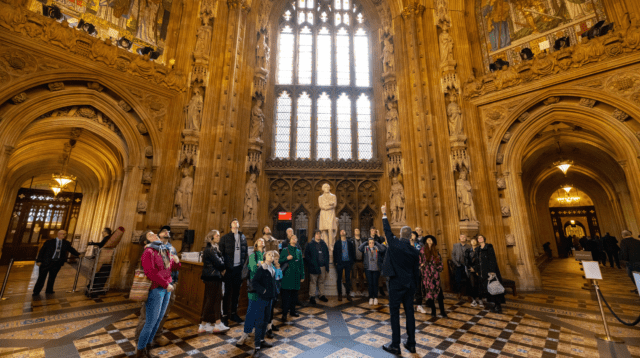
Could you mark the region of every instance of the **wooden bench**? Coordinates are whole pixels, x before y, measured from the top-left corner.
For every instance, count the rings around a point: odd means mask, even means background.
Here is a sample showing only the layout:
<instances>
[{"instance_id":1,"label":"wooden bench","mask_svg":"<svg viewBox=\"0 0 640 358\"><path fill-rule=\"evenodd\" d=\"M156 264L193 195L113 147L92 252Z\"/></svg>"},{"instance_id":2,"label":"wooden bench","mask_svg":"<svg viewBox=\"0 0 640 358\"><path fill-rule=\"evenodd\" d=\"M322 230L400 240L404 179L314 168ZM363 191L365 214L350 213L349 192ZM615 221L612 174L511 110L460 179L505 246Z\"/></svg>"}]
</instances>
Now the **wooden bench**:
<instances>
[{"instance_id":1,"label":"wooden bench","mask_svg":"<svg viewBox=\"0 0 640 358\"><path fill-rule=\"evenodd\" d=\"M507 288L511 288L513 293L513 296L516 297L517 295L516 289L516 285L515 281L507 279L503 279L502 282L504 289L505 287L505 292Z\"/></svg>"}]
</instances>

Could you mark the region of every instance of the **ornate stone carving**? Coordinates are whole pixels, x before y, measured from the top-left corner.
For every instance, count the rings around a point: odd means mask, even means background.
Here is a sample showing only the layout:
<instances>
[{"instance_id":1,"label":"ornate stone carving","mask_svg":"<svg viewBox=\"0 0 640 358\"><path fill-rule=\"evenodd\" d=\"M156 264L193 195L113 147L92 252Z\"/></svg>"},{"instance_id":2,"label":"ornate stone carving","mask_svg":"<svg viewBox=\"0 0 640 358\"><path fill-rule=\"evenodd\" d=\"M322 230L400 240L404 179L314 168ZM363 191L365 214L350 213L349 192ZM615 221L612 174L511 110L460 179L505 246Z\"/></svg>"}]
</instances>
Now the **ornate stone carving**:
<instances>
[{"instance_id":1,"label":"ornate stone carving","mask_svg":"<svg viewBox=\"0 0 640 358\"><path fill-rule=\"evenodd\" d=\"M496 179L497 188L500 190L506 189L506 178L503 176L501 176Z\"/></svg>"},{"instance_id":2,"label":"ornate stone carving","mask_svg":"<svg viewBox=\"0 0 640 358\"><path fill-rule=\"evenodd\" d=\"M521 122L525 122L529 117L530 119L530 113L528 112L524 112L518 117L518 121Z\"/></svg>"},{"instance_id":3,"label":"ornate stone carving","mask_svg":"<svg viewBox=\"0 0 640 358\"><path fill-rule=\"evenodd\" d=\"M556 96L553 96L548 98L543 101L543 104L547 106L554 104L556 104L560 102L560 98Z\"/></svg>"},{"instance_id":4,"label":"ornate stone carving","mask_svg":"<svg viewBox=\"0 0 640 358\"><path fill-rule=\"evenodd\" d=\"M142 179L142 184L151 184L153 175L151 171L147 170L143 172Z\"/></svg>"},{"instance_id":5,"label":"ornate stone carving","mask_svg":"<svg viewBox=\"0 0 640 358\"><path fill-rule=\"evenodd\" d=\"M456 182L456 190L458 202L458 209L460 221L471 221L473 222L478 221L477 218L472 193L472 188L467 178L468 171L464 168L459 171L459 178Z\"/></svg>"},{"instance_id":6,"label":"ornate stone carving","mask_svg":"<svg viewBox=\"0 0 640 358\"><path fill-rule=\"evenodd\" d=\"M145 135L148 134L148 130L144 123L141 122L137 124L136 127L138 131L141 135Z\"/></svg>"},{"instance_id":7,"label":"ornate stone carving","mask_svg":"<svg viewBox=\"0 0 640 358\"><path fill-rule=\"evenodd\" d=\"M141 237L143 233L143 231L141 230L133 230L132 233L131 243L140 243L142 239Z\"/></svg>"},{"instance_id":8,"label":"ornate stone carving","mask_svg":"<svg viewBox=\"0 0 640 358\"><path fill-rule=\"evenodd\" d=\"M387 143L394 143L400 141L400 136L398 124L399 116L397 108L397 101L388 101L386 104L387 109L386 116L387 139Z\"/></svg>"},{"instance_id":9,"label":"ornate stone carving","mask_svg":"<svg viewBox=\"0 0 640 358\"><path fill-rule=\"evenodd\" d=\"M104 88L105 87L101 86L98 82L88 82L87 85L88 88L94 90L98 92L102 92Z\"/></svg>"},{"instance_id":10,"label":"ornate stone carving","mask_svg":"<svg viewBox=\"0 0 640 358\"><path fill-rule=\"evenodd\" d=\"M270 49L267 43L267 36L263 33L259 33L259 37L257 46L256 51L257 66L265 70L269 70L270 56ZM270 0L265 0L268 1Z\"/></svg>"},{"instance_id":11,"label":"ornate stone carving","mask_svg":"<svg viewBox=\"0 0 640 358\"><path fill-rule=\"evenodd\" d=\"M453 51L453 40L448 32L446 28L440 32L439 38L441 67L455 65L456 61L454 60Z\"/></svg>"},{"instance_id":12,"label":"ornate stone carving","mask_svg":"<svg viewBox=\"0 0 640 358\"><path fill-rule=\"evenodd\" d=\"M503 163L504 159L504 153L501 152L497 154L496 160L496 164L500 165L501 164Z\"/></svg>"},{"instance_id":13,"label":"ornate stone carving","mask_svg":"<svg viewBox=\"0 0 640 358\"><path fill-rule=\"evenodd\" d=\"M186 117L185 129L200 131L202 115L203 105L204 104L202 91L203 93L202 87L196 86L193 91L193 95L188 105L185 107Z\"/></svg>"},{"instance_id":14,"label":"ornate stone carving","mask_svg":"<svg viewBox=\"0 0 640 358\"><path fill-rule=\"evenodd\" d=\"M474 73L468 78L463 86L463 95L466 100L470 98L479 96L484 94L484 82L483 78L476 78L475 72L475 68L473 68Z\"/></svg>"},{"instance_id":15,"label":"ornate stone carving","mask_svg":"<svg viewBox=\"0 0 640 358\"><path fill-rule=\"evenodd\" d=\"M120 100L118 103L118 105L123 111L128 112L132 109L130 105L123 100Z\"/></svg>"},{"instance_id":16,"label":"ornate stone carving","mask_svg":"<svg viewBox=\"0 0 640 358\"><path fill-rule=\"evenodd\" d=\"M209 25L212 19L215 18L218 4L218 0L203 0L201 4L200 17L204 25Z\"/></svg>"},{"instance_id":17,"label":"ornate stone carving","mask_svg":"<svg viewBox=\"0 0 640 358\"><path fill-rule=\"evenodd\" d=\"M450 136L459 136L464 135L462 115L462 112L458 103L454 96L447 106L447 111L449 131Z\"/></svg>"},{"instance_id":18,"label":"ornate stone carving","mask_svg":"<svg viewBox=\"0 0 640 358\"><path fill-rule=\"evenodd\" d=\"M390 192L390 204L391 224L403 224L406 222L405 205L405 198L404 189L403 185L399 182L398 177L393 177Z\"/></svg>"},{"instance_id":19,"label":"ornate stone carving","mask_svg":"<svg viewBox=\"0 0 640 358\"><path fill-rule=\"evenodd\" d=\"M105 127L115 133L122 138L123 134L114 122L104 114L93 107L87 106L80 107L76 106L72 107L63 107L46 113L37 118L42 119L52 117L67 117L87 119L97 123Z\"/></svg>"},{"instance_id":20,"label":"ornate stone carving","mask_svg":"<svg viewBox=\"0 0 640 358\"><path fill-rule=\"evenodd\" d=\"M613 118L617 119L618 121L623 122L627 120L630 116L626 113L621 110L616 108L613 111L611 114Z\"/></svg>"},{"instance_id":21,"label":"ornate stone carving","mask_svg":"<svg viewBox=\"0 0 640 358\"><path fill-rule=\"evenodd\" d=\"M246 168L245 168L247 173L254 173L259 174L261 171L262 167L261 152L255 151L250 151L247 156L246 163Z\"/></svg>"},{"instance_id":22,"label":"ornate stone carving","mask_svg":"<svg viewBox=\"0 0 640 358\"><path fill-rule=\"evenodd\" d=\"M512 133L507 131L504 135L502 139L503 144L504 143L508 143L511 137L512 137Z\"/></svg>"},{"instance_id":23,"label":"ornate stone carving","mask_svg":"<svg viewBox=\"0 0 640 358\"><path fill-rule=\"evenodd\" d=\"M596 102L594 99L586 98L581 98L579 102L579 105L589 108L593 108L594 107Z\"/></svg>"},{"instance_id":24,"label":"ornate stone carving","mask_svg":"<svg viewBox=\"0 0 640 358\"><path fill-rule=\"evenodd\" d=\"M145 201L138 201L137 204L137 209L136 209L138 213L146 213L147 209L147 202Z\"/></svg>"},{"instance_id":25,"label":"ornate stone carving","mask_svg":"<svg viewBox=\"0 0 640 358\"><path fill-rule=\"evenodd\" d=\"M515 246L516 244L515 236L512 234L506 234L505 239L507 247L508 246Z\"/></svg>"},{"instance_id":26,"label":"ornate stone carving","mask_svg":"<svg viewBox=\"0 0 640 358\"><path fill-rule=\"evenodd\" d=\"M243 218L246 223L256 223L258 220L257 215L258 207L258 203L260 199L258 188L256 182L256 174L251 174L245 187L244 206L243 210L244 214Z\"/></svg>"},{"instance_id":27,"label":"ornate stone carving","mask_svg":"<svg viewBox=\"0 0 640 358\"><path fill-rule=\"evenodd\" d=\"M172 222L176 221L189 223L193 191L193 180L191 168L192 167L186 166L180 169L182 177L178 186L175 191L174 208L174 214L172 220Z\"/></svg>"},{"instance_id":28,"label":"ornate stone carving","mask_svg":"<svg viewBox=\"0 0 640 358\"><path fill-rule=\"evenodd\" d=\"M511 216L511 212L509 206L501 206L501 211L502 217L509 217Z\"/></svg>"},{"instance_id":29,"label":"ornate stone carving","mask_svg":"<svg viewBox=\"0 0 640 358\"><path fill-rule=\"evenodd\" d=\"M363 160L355 160L351 159L347 160L321 160L299 159L273 158L268 158L266 161L266 170L286 170L288 169L296 171L303 169L330 170L368 170L378 170L382 171L382 163L379 159Z\"/></svg>"},{"instance_id":30,"label":"ornate stone carving","mask_svg":"<svg viewBox=\"0 0 640 358\"><path fill-rule=\"evenodd\" d=\"M12 104L18 104L22 103L28 99L28 97L26 93L24 92L22 92L13 97L11 101L14 103Z\"/></svg>"},{"instance_id":31,"label":"ornate stone carving","mask_svg":"<svg viewBox=\"0 0 640 358\"><path fill-rule=\"evenodd\" d=\"M48 84L48 87L52 92L64 90L64 82L55 82Z\"/></svg>"},{"instance_id":32,"label":"ornate stone carving","mask_svg":"<svg viewBox=\"0 0 640 358\"><path fill-rule=\"evenodd\" d=\"M196 38L196 42L193 54L196 59L201 58L208 59L209 57L211 40L212 28L211 26L205 26L198 27Z\"/></svg>"},{"instance_id":33,"label":"ornate stone carving","mask_svg":"<svg viewBox=\"0 0 640 358\"><path fill-rule=\"evenodd\" d=\"M97 61L103 62L105 64L109 66L115 65L116 60L118 57L118 48L112 44L111 38L104 41L99 40L92 43L89 57Z\"/></svg>"},{"instance_id":34,"label":"ornate stone carving","mask_svg":"<svg viewBox=\"0 0 640 358\"><path fill-rule=\"evenodd\" d=\"M395 71L394 48L393 40L393 36L389 33L384 33L383 36L383 42L382 40L383 46L382 56L383 68L383 73L390 73Z\"/></svg>"},{"instance_id":35,"label":"ornate stone carving","mask_svg":"<svg viewBox=\"0 0 640 358\"><path fill-rule=\"evenodd\" d=\"M145 148L145 157L149 158L153 157L153 148L152 146L148 146L146 147Z\"/></svg>"},{"instance_id":36,"label":"ornate stone carving","mask_svg":"<svg viewBox=\"0 0 640 358\"><path fill-rule=\"evenodd\" d=\"M332 250L335 236L337 232L337 225L335 211L337 204L337 199L335 195L330 192L330 185L326 183L322 185L323 194L318 197L318 204L320 211L318 230L320 230L325 241Z\"/></svg>"},{"instance_id":37,"label":"ornate stone carving","mask_svg":"<svg viewBox=\"0 0 640 358\"><path fill-rule=\"evenodd\" d=\"M251 111L250 129L250 133L249 137L251 141L255 142L262 143L262 139L261 139L264 129L264 119L265 117L262 110L263 100L261 96L256 96L254 104Z\"/></svg>"}]
</instances>

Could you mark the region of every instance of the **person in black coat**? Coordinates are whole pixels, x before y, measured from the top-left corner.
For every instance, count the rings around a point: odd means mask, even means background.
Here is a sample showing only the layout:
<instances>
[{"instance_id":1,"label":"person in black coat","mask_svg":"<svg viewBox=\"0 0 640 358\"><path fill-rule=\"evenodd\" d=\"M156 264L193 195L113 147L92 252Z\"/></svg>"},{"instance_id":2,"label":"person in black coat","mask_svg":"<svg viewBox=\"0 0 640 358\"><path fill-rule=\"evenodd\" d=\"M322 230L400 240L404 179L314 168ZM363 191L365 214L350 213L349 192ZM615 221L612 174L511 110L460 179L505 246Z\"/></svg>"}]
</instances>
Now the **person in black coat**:
<instances>
[{"instance_id":1,"label":"person in black coat","mask_svg":"<svg viewBox=\"0 0 640 358\"><path fill-rule=\"evenodd\" d=\"M67 260L68 252L80 258L81 254L74 249L69 241L65 240L67 233L65 230L59 230L55 239L47 240L43 245L36 259L36 263L39 267L39 274L32 295L37 297L40 293L48 276L47 287L45 293L50 294L55 293L53 289L58 272Z\"/></svg>"},{"instance_id":2,"label":"person in black coat","mask_svg":"<svg viewBox=\"0 0 640 358\"><path fill-rule=\"evenodd\" d=\"M322 238L320 230L316 230L314 237L310 243L305 248L304 260L307 265L307 269L310 275L309 295L311 304L316 304L316 295L319 295L319 299L324 302L329 302L325 295L325 281L329 271L329 252L328 247Z\"/></svg>"},{"instance_id":3,"label":"person in black coat","mask_svg":"<svg viewBox=\"0 0 640 358\"><path fill-rule=\"evenodd\" d=\"M616 237L612 236L607 232L602 239L603 246L606 253L609 259L610 267L614 268L614 260L617 267L619 269L621 268L620 263L619 257L619 253L620 249L618 245L618 241Z\"/></svg>"},{"instance_id":4,"label":"person in black coat","mask_svg":"<svg viewBox=\"0 0 640 358\"><path fill-rule=\"evenodd\" d=\"M108 241L111 237L112 233L112 231L109 227L105 227L102 232L103 238L100 242L91 242L86 245L90 246L92 245L97 246L101 249Z\"/></svg>"},{"instance_id":5,"label":"person in black coat","mask_svg":"<svg viewBox=\"0 0 640 358\"><path fill-rule=\"evenodd\" d=\"M399 315L400 303L404 308L406 320L407 341L403 343L404 347L412 353L416 353L415 344L415 320L413 303L416 287L416 277L419 273L419 253L410 243L411 228L407 226L402 227L400 233L400 240L394 236L387 218L386 204L381 207L383 225L388 247L383 262L383 274L389 278L389 306L392 331L392 341L383 346L384 350L393 354L400 355L400 326Z\"/></svg>"},{"instance_id":6,"label":"person in black coat","mask_svg":"<svg viewBox=\"0 0 640 358\"><path fill-rule=\"evenodd\" d=\"M342 301L342 275L344 271L345 279L346 297L349 302L353 301L350 295L351 287L351 272L352 266L355 260L355 246L353 241L347 239L346 232L345 230L340 230L340 239L334 243L333 254L334 265L336 266L338 301ZM347 249L345 253L345 248Z\"/></svg>"},{"instance_id":7,"label":"person in black coat","mask_svg":"<svg viewBox=\"0 0 640 358\"><path fill-rule=\"evenodd\" d=\"M277 291L275 273L275 269L273 265L274 259L273 251L265 253L264 264L258 265L256 273L251 281L253 289L257 295L257 300L252 304L257 308L259 313L256 317L255 326L255 348L253 356L258 356L259 352L262 348L270 348L274 346L270 343L265 341L264 339L273 301L277 295Z\"/></svg>"},{"instance_id":8,"label":"person in black coat","mask_svg":"<svg viewBox=\"0 0 640 358\"><path fill-rule=\"evenodd\" d=\"M501 303L505 303L504 293L496 295L489 294L488 289L489 279L492 273L497 277L498 281L502 284L502 279L498 265L494 249L492 245L487 243L485 237L479 234L477 238L479 246L475 248L477 263L473 270L478 273L480 280L480 287L479 287L481 295L486 298L488 302L495 303L492 312L502 313Z\"/></svg>"},{"instance_id":9,"label":"person in black coat","mask_svg":"<svg viewBox=\"0 0 640 358\"><path fill-rule=\"evenodd\" d=\"M205 238L206 247L203 251L202 256L202 262L203 266L201 278L204 282L205 288L205 292L202 312L200 317L202 322L199 328L199 333L206 331L217 333L230 329L221 322L222 280L226 268L222 254L219 250L220 233L216 230L212 230Z\"/></svg>"},{"instance_id":10,"label":"person in black coat","mask_svg":"<svg viewBox=\"0 0 640 358\"><path fill-rule=\"evenodd\" d=\"M230 319L238 323L243 323L242 319L238 316L237 312L240 290L243 281L242 276L243 266L247 260L248 250L246 238L239 230L240 225L238 219L233 219L231 223L231 231L222 237L219 244L219 248L224 260L226 272L223 278L225 285L225 290L223 300L223 317L222 321L225 326L229 326L227 321Z\"/></svg>"}]
</instances>

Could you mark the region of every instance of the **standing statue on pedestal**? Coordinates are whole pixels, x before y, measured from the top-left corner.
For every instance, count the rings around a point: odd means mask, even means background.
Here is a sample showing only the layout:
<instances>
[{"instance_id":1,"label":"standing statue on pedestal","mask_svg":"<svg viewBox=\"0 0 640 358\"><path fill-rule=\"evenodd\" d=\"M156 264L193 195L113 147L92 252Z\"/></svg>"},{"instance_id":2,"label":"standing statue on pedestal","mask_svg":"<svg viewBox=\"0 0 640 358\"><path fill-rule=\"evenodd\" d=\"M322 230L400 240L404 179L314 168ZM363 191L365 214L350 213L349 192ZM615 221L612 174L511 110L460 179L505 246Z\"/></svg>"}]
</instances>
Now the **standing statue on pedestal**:
<instances>
[{"instance_id":1,"label":"standing statue on pedestal","mask_svg":"<svg viewBox=\"0 0 640 358\"><path fill-rule=\"evenodd\" d=\"M395 64L394 57L394 46L392 42L392 35L387 33L384 37L383 42L383 52L382 56L383 64L383 73L388 73L394 71Z\"/></svg>"},{"instance_id":2,"label":"standing statue on pedestal","mask_svg":"<svg viewBox=\"0 0 640 358\"><path fill-rule=\"evenodd\" d=\"M391 223L405 223L405 198L403 185L399 181L397 177L392 178L392 184L390 192Z\"/></svg>"},{"instance_id":3,"label":"standing statue on pedestal","mask_svg":"<svg viewBox=\"0 0 640 358\"><path fill-rule=\"evenodd\" d=\"M337 199L335 195L330 192L330 185L326 183L322 185L323 194L318 199L318 203L321 210L319 220L319 228L325 241L328 245L329 248L333 248L335 235L337 232L337 225L335 211L337 204Z\"/></svg>"},{"instance_id":4,"label":"standing statue on pedestal","mask_svg":"<svg viewBox=\"0 0 640 358\"><path fill-rule=\"evenodd\" d=\"M263 101L261 98L257 98L251 112L250 131L250 139L258 142L262 142L261 137L263 133L264 127L264 117L265 117L261 108Z\"/></svg>"},{"instance_id":5,"label":"standing statue on pedestal","mask_svg":"<svg viewBox=\"0 0 640 358\"><path fill-rule=\"evenodd\" d=\"M439 34L440 50L441 66L445 66L450 63L454 62L453 51L453 40L446 29Z\"/></svg>"},{"instance_id":6,"label":"standing statue on pedestal","mask_svg":"<svg viewBox=\"0 0 640 358\"><path fill-rule=\"evenodd\" d=\"M462 113L460 107L456 101L457 100L453 100L448 104L447 109L448 122L449 128L450 136L459 136L464 135L462 119Z\"/></svg>"},{"instance_id":7,"label":"standing statue on pedestal","mask_svg":"<svg viewBox=\"0 0 640 358\"><path fill-rule=\"evenodd\" d=\"M397 101L391 101L386 104L388 110L386 115L387 125L387 140L389 143L398 142L400 138L399 139L398 122L398 118Z\"/></svg>"},{"instance_id":8,"label":"standing statue on pedestal","mask_svg":"<svg viewBox=\"0 0 640 358\"><path fill-rule=\"evenodd\" d=\"M466 168L462 167L460 171L459 178L456 183L456 189L458 201L458 206L460 221L467 221L476 222L477 218L472 196L472 189L471 185L467 179L468 172Z\"/></svg>"},{"instance_id":9,"label":"standing statue on pedestal","mask_svg":"<svg viewBox=\"0 0 640 358\"><path fill-rule=\"evenodd\" d=\"M246 185L245 191L244 206L244 221L248 223L257 222L257 215L259 196L258 188L256 182L256 174L251 174L249 180Z\"/></svg>"},{"instance_id":10,"label":"standing statue on pedestal","mask_svg":"<svg viewBox=\"0 0 640 358\"><path fill-rule=\"evenodd\" d=\"M269 69L270 55L270 49L267 43L265 34L260 34L261 38L258 43L256 51L257 59L257 65L261 68L267 70Z\"/></svg>"},{"instance_id":11,"label":"standing statue on pedestal","mask_svg":"<svg viewBox=\"0 0 640 358\"><path fill-rule=\"evenodd\" d=\"M191 171L189 167L183 167L181 171L182 173L182 178L179 185L176 189L174 204L175 210L174 218L176 218L181 221L189 221L192 200L193 186L193 179L191 175Z\"/></svg>"},{"instance_id":12,"label":"standing statue on pedestal","mask_svg":"<svg viewBox=\"0 0 640 358\"><path fill-rule=\"evenodd\" d=\"M203 100L202 91L201 87L195 87L194 91L193 96L189 103L185 109L187 116L185 128L193 130L198 131L200 130L203 105Z\"/></svg>"}]
</instances>

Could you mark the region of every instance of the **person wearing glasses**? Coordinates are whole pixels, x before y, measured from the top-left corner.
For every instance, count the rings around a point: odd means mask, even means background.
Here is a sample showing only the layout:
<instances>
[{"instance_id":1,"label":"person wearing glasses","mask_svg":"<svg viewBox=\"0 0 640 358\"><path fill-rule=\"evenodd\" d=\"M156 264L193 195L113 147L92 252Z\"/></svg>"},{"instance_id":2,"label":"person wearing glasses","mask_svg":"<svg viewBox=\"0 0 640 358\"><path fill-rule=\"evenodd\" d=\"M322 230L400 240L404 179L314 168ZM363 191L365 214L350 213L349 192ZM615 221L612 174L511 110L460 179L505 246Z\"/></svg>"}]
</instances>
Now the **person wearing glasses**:
<instances>
[{"instance_id":1,"label":"person wearing glasses","mask_svg":"<svg viewBox=\"0 0 640 358\"><path fill-rule=\"evenodd\" d=\"M45 280L47 280L46 294L51 294L55 293L53 290L56 278L58 273L66 261L69 253L80 258L81 254L73 248L70 242L66 240L67 232L64 230L58 230L56 238L48 240L44 243L36 259L36 265L39 266L39 274L33 292L32 296L39 296L41 291L44 286Z\"/></svg>"}]
</instances>

